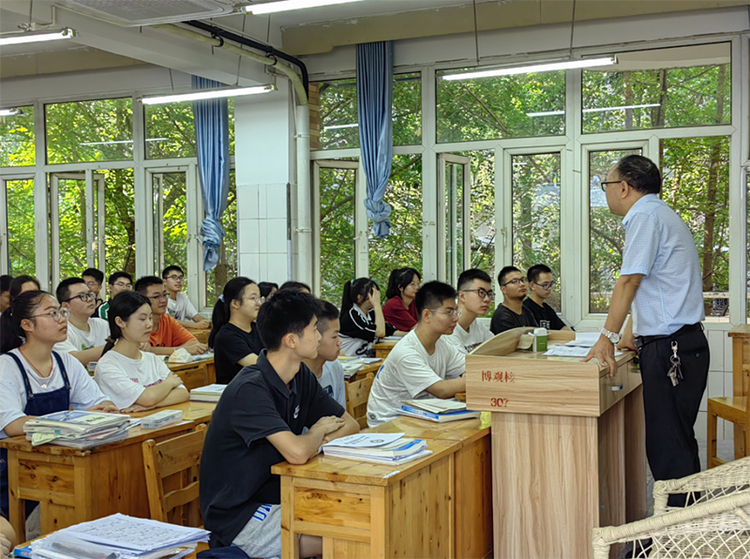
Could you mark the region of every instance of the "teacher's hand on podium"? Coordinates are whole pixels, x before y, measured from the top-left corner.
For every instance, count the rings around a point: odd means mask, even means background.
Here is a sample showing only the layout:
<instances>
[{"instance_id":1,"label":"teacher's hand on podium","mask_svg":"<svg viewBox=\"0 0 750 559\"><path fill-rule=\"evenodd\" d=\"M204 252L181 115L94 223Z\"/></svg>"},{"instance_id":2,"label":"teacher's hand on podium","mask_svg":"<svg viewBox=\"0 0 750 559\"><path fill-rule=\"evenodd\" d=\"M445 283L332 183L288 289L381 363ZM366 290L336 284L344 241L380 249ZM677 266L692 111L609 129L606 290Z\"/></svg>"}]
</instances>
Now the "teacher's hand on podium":
<instances>
[{"instance_id":1,"label":"teacher's hand on podium","mask_svg":"<svg viewBox=\"0 0 750 559\"><path fill-rule=\"evenodd\" d=\"M602 335L591 349L583 362L589 362L591 359L596 358L600 364L600 366L608 366L609 368L608 374L611 379L616 375L618 368L615 360L614 351L615 346L611 341Z\"/></svg>"}]
</instances>

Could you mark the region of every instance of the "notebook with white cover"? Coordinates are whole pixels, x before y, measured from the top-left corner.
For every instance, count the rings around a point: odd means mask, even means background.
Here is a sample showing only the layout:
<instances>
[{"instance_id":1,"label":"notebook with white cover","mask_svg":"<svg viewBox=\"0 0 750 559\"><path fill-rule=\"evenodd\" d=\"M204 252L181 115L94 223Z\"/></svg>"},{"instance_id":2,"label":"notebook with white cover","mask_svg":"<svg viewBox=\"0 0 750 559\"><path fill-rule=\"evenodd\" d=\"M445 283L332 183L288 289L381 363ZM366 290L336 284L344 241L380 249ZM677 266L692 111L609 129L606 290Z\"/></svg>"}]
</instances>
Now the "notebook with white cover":
<instances>
[{"instance_id":1,"label":"notebook with white cover","mask_svg":"<svg viewBox=\"0 0 750 559\"><path fill-rule=\"evenodd\" d=\"M466 410L466 403L451 399L425 398L427 399L421 399L403 400L402 403L412 407L435 413L442 413Z\"/></svg>"}]
</instances>

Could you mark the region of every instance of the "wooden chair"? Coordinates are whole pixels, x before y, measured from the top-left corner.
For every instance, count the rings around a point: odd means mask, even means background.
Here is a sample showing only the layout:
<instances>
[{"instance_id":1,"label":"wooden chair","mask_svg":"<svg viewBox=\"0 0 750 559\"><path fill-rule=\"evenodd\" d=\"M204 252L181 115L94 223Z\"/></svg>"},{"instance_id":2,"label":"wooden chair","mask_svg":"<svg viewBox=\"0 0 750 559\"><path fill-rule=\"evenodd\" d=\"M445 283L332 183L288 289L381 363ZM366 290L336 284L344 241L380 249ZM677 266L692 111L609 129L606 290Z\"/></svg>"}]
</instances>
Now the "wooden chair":
<instances>
[{"instance_id":1,"label":"wooden chair","mask_svg":"<svg viewBox=\"0 0 750 559\"><path fill-rule=\"evenodd\" d=\"M157 443L152 439L142 442L143 458L151 519L187 526L197 527L202 524L199 502L199 470L206 430L206 424L199 424L192 432Z\"/></svg>"},{"instance_id":2,"label":"wooden chair","mask_svg":"<svg viewBox=\"0 0 750 559\"><path fill-rule=\"evenodd\" d=\"M375 378L373 373L368 373L363 379L346 384L347 411L359 424L361 428L367 428L367 404L371 388Z\"/></svg>"},{"instance_id":3,"label":"wooden chair","mask_svg":"<svg viewBox=\"0 0 750 559\"><path fill-rule=\"evenodd\" d=\"M187 367L178 369L174 371L182 380L185 387L189 390L211 384L209 381L208 371L205 363L198 363Z\"/></svg>"},{"instance_id":4,"label":"wooden chair","mask_svg":"<svg viewBox=\"0 0 750 559\"><path fill-rule=\"evenodd\" d=\"M743 458L746 454L745 449L750 448L750 409L747 396L709 398L707 404L707 428L708 434L707 457L707 465L709 469L725 463L717 457L717 419L720 418L733 423L744 428L744 447L735 444L735 459Z\"/></svg>"}]
</instances>

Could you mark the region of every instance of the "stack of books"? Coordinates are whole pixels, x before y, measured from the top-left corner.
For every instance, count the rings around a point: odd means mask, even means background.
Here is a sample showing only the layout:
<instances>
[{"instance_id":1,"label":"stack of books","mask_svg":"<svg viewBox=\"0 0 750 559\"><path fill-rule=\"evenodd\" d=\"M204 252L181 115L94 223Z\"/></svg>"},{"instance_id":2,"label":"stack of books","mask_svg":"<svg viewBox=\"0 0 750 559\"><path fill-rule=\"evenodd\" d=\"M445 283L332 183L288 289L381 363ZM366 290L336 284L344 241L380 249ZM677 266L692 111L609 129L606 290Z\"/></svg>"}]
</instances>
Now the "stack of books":
<instances>
[{"instance_id":1,"label":"stack of books","mask_svg":"<svg viewBox=\"0 0 750 559\"><path fill-rule=\"evenodd\" d=\"M128 431L132 425L129 416L125 415L96 412L67 410L29 419L25 424L23 428L27 438L35 446L40 444L51 443L81 449L85 449L127 439Z\"/></svg>"},{"instance_id":2,"label":"stack of books","mask_svg":"<svg viewBox=\"0 0 750 559\"><path fill-rule=\"evenodd\" d=\"M428 456L433 453L427 448L427 442L423 439L404 438L404 433L360 433L331 441L322 446L324 455L334 457L391 465L399 465Z\"/></svg>"},{"instance_id":3,"label":"stack of books","mask_svg":"<svg viewBox=\"0 0 750 559\"><path fill-rule=\"evenodd\" d=\"M224 390L226 389L227 385L221 384L212 384L206 386L195 388L190 391L190 401L213 402L218 402Z\"/></svg>"},{"instance_id":4,"label":"stack of books","mask_svg":"<svg viewBox=\"0 0 750 559\"><path fill-rule=\"evenodd\" d=\"M402 414L440 423L480 417L480 411L470 411L466 409L466 404L455 400L446 400L434 398L426 398L428 399L402 400L401 411Z\"/></svg>"}]
</instances>

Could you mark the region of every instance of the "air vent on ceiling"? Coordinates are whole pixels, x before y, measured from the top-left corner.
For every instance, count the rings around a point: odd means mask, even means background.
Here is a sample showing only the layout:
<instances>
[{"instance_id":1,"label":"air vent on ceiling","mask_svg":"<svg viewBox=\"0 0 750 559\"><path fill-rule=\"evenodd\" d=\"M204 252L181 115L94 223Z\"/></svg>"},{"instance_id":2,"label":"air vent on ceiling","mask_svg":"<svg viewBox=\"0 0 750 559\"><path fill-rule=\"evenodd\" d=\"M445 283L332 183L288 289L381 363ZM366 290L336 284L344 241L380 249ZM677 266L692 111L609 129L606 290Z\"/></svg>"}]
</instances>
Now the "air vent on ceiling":
<instances>
[{"instance_id":1,"label":"air vent on ceiling","mask_svg":"<svg viewBox=\"0 0 750 559\"><path fill-rule=\"evenodd\" d=\"M123 26L136 26L178 22L194 19L201 19L229 14L234 11L235 1L231 0L56 0L59 4L77 12L112 23Z\"/></svg>"}]
</instances>

